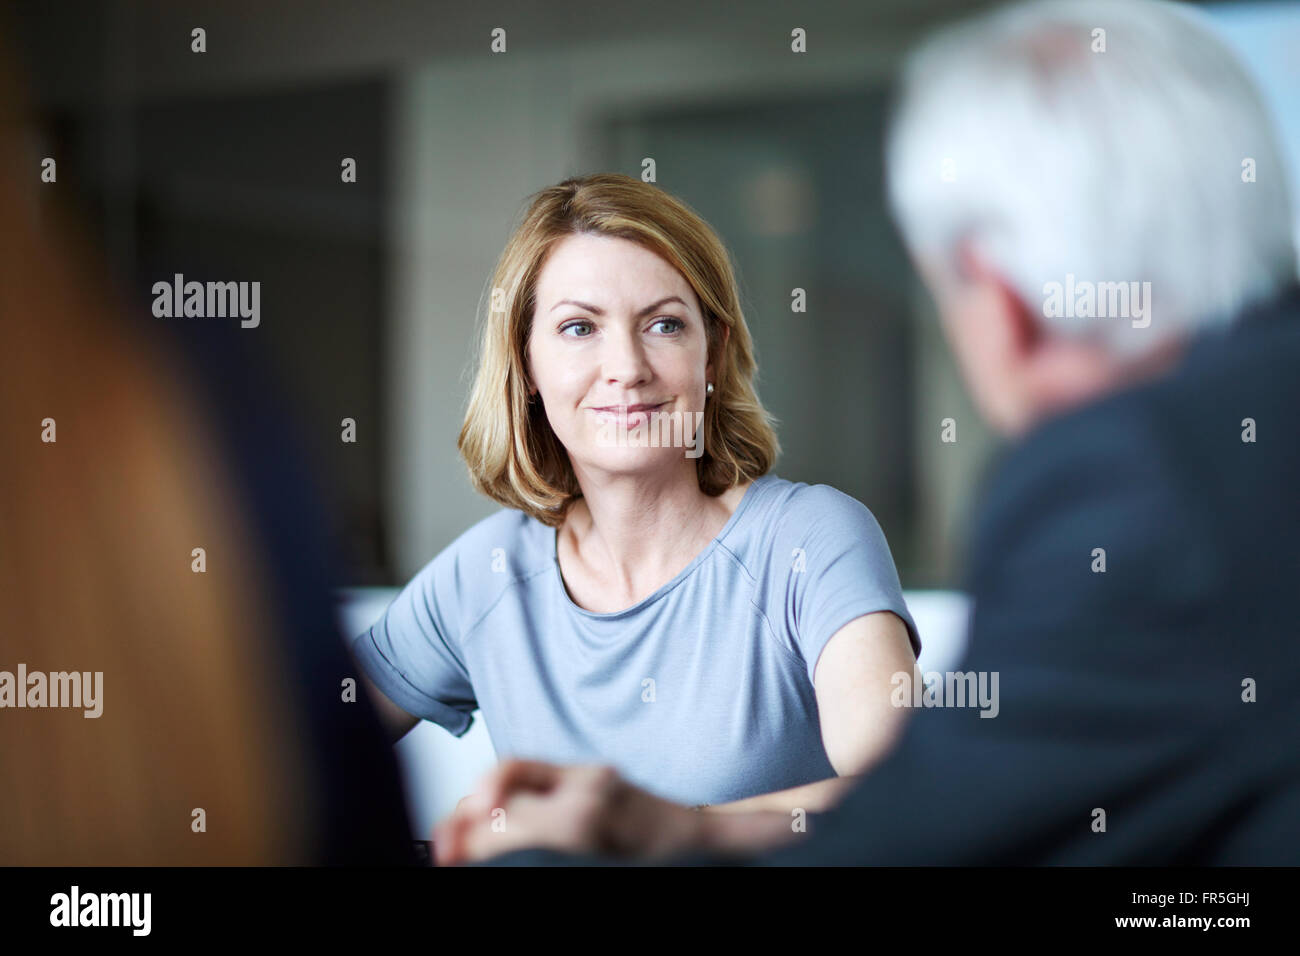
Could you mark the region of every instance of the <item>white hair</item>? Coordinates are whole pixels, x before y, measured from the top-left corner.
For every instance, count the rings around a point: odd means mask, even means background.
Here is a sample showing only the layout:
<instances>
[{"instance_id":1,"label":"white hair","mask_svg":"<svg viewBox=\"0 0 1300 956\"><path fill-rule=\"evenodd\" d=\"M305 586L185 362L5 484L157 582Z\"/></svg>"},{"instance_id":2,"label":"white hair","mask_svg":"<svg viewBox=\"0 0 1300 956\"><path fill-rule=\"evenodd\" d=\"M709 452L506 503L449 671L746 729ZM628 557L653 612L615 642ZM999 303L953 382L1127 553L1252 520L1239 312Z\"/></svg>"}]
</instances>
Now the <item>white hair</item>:
<instances>
[{"instance_id":1,"label":"white hair","mask_svg":"<svg viewBox=\"0 0 1300 956\"><path fill-rule=\"evenodd\" d=\"M966 241L1052 329L1098 338L1120 353L1136 353L1163 336L1228 322L1243 309L1296 281L1297 261L1281 151L1259 94L1229 50L1189 8L1157 0L1051 0L1006 7L947 29L924 44L907 59L886 145L890 205L908 246L954 266L957 243ZM1149 328L1115 317L1064 318L1047 314L1048 284L1069 281L1150 283Z\"/></svg>"}]
</instances>

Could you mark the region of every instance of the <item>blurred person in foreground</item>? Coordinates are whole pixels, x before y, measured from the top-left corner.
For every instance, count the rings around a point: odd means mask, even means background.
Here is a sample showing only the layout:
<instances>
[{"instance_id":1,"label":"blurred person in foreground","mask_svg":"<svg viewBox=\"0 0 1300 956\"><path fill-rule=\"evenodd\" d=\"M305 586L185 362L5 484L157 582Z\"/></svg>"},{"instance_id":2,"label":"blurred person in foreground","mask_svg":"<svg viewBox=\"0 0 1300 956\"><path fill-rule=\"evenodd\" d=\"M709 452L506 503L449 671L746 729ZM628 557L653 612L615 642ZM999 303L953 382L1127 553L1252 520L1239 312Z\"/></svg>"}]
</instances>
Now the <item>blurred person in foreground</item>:
<instances>
[{"instance_id":1,"label":"blurred person in foreground","mask_svg":"<svg viewBox=\"0 0 1300 956\"><path fill-rule=\"evenodd\" d=\"M40 157L23 149L29 121L7 59L0 54L0 456L0 602L5 620L0 652L0 866L205 865L415 863L395 763L368 697L345 702L341 680L355 676L331 612L329 548L311 485L267 381L252 373L239 326L163 323L122 300L58 197L66 182L42 184ZM195 572L195 548L203 548L206 571Z\"/></svg>"},{"instance_id":2,"label":"blurred person in foreground","mask_svg":"<svg viewBox=\"0 0 1300 956\"><path fill-rule=\"evenodd\" d=\"M997 716L966 706L923 707L906 726L898 745L842 802L771 853L745 855L796 823L798 815L682 811L630 785L609 769L508 761L434 831L437 859L448 864L496 857L503 864L596 863L617 857L701 864L1297 864L1300 856L1300 652L1293 604L1300 537L1300 375L1300 309L1291 208L1279 149L1257 94L1236 61L1193 12L1164 2L1024 4L977 18L934 37L910 58L886 147L892 208L980 411L1010 441L985 488L966 563L974 608L964 673L1000 675Z\"/></svg>"}]
</instances>

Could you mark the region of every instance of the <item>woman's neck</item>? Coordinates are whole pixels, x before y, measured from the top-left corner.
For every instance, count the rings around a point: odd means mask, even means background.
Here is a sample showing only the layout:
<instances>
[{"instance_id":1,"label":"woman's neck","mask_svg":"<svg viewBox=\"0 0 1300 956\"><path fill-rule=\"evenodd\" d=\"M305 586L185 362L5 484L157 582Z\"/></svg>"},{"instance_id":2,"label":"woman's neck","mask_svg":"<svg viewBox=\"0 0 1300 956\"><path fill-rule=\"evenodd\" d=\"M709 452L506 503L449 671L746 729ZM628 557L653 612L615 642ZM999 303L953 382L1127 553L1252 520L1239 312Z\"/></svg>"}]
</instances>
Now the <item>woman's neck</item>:
<instances>
[{"instance_id":1,"label":"woman's neck","mask_svg":"<svg viewBox=\"0 0 1300 956\"><path fill-rule=\"evenodd\" d=\"M571 553L576 554L586 570L623 595L649 593L679 573L718 535L733 513L745 486L736 487L716 498L700 491L692 462L689 473L651 476L633 475L580 479L584 492L570 510L560 534L567 535Z\"/></svg>"}]
</instances>

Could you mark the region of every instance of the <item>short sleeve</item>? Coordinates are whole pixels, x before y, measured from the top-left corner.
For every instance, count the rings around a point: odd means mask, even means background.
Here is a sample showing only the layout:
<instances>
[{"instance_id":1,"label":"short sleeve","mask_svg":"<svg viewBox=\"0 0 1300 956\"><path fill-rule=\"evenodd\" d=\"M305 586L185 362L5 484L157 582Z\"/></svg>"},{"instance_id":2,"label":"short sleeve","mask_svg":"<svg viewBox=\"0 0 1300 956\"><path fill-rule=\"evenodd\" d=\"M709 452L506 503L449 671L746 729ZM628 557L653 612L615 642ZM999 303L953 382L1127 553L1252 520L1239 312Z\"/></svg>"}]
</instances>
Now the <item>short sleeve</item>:
<instances>
[{"instance_id":1,"label":"short sleeve","mask_svg":"<svg viewBox=\"0 0 1300 956\"><path fill-rule=\"evenodd\" d=\"M776 536L774 571L783 578L772 591L785 596L785 620L812 681L818 659L826 644L842 627L858 617L883 610L894 612L904 622L914 654L920 656L921 640L903 596L898 574L883 532L870 510L856 499L825 484L801 487L789 500Z\"/></svg>"},{"instance_id":2,"label":"short sleeve","mask_svg":"<svg viewBox=\"0 0 1300 956\"><path fill-rule=\"evenodd\" d=\"M454 623L458 618L456 561L454 549L449 547L428 564L406 585L374 625L351 641L352 654L370 679L390 699L412 715L437 723L459 738L469 729L477 703L468 673L458 647Z\"/></svg>"}]
</instances>

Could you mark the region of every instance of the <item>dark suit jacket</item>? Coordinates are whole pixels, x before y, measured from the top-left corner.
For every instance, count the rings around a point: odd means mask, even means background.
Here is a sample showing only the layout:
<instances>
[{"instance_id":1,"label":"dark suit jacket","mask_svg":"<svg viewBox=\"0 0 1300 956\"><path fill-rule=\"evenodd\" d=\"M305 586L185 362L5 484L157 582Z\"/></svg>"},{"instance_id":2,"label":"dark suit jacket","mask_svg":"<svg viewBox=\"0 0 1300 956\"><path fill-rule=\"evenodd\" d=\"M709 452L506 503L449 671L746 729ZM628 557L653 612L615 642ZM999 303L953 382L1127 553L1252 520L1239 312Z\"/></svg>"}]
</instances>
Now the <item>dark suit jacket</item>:
<instances>
[{"instance_id":1,"label":"dark suit jacket","mask_svg":"<svg viewBox=\"0 0 1300 956\"><path fill-rule=\"evenodd\" d=\"M917 709L895 750L830 813L817 816L797 845L743 861L703 854L673 862L791 864L1300 864L1300 338L1300 294L1295 292L1244 317L1228 331L1201 335L1171 374L1050 419L1005 452L988 482L969 551L968 588L974 602L970 646L961 670L999 673L999 713L987 719L974 708ZM531 850L500 858L501 863L571 863L596 861ZM1255 420L1255 442L1242 441L1246 418ZM1105 572L1093 571L1097 547L1105 551ZM1097 809L1104 811L1105 832L1093 830ZM1253 682L1255 700L1246 703L1243 682Z\"/></svg>"}]
</instances>

